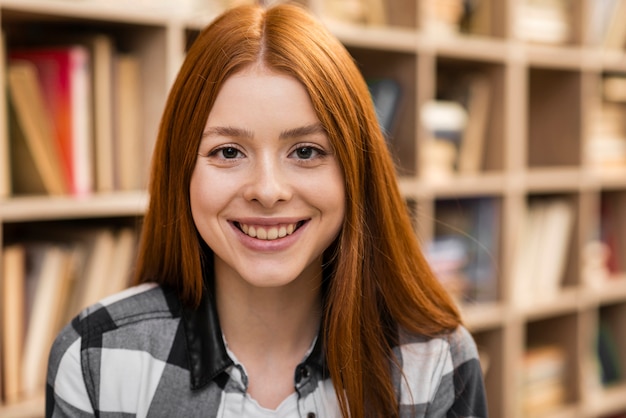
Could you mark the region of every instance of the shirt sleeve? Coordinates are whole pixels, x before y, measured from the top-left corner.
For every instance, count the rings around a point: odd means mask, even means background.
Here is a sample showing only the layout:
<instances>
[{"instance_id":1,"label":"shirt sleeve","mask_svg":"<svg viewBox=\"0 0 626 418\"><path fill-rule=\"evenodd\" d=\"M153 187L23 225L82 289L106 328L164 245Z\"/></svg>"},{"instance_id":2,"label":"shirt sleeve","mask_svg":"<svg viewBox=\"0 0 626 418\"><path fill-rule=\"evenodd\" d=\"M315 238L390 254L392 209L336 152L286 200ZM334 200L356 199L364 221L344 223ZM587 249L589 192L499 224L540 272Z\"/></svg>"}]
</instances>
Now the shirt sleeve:
<instances>
[{"instance_id":1,"label":"shirt sleeve","mask_svg":"<svg viewBox=\"0 0 626 418\"><path fill-rule=\"evenodd\" d=\"M81 337L70 324L59 333L52 346L49 357L46 387L46 418L75 417L80 418L95 416L90 397L88 395L83 375L81 363Z\"/></svg>"}]
</instances>

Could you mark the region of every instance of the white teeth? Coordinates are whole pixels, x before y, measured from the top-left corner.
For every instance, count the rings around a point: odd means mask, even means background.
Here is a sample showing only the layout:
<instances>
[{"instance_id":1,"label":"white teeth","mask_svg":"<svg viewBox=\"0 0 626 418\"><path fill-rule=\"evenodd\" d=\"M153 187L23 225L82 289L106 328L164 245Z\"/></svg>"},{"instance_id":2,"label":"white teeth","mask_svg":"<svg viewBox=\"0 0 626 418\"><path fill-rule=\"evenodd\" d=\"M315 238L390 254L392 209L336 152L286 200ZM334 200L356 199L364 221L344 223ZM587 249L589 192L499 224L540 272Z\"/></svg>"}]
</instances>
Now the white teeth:
<instances>
[{"instance_id":1,"label":"white teeth","mask_svg":"<svg viewBox=\"0 0 626 418\"><path fill-rule=\"evenodd\" d=\"M241 230L247 235L253 238L264 240L273 240L284 237L290 235L294 232L296 228L296 224L288 224L276 226L268 227L268 228L261 226L255 226L243 224L239 224Z\"/></svg>"}]
</instances>

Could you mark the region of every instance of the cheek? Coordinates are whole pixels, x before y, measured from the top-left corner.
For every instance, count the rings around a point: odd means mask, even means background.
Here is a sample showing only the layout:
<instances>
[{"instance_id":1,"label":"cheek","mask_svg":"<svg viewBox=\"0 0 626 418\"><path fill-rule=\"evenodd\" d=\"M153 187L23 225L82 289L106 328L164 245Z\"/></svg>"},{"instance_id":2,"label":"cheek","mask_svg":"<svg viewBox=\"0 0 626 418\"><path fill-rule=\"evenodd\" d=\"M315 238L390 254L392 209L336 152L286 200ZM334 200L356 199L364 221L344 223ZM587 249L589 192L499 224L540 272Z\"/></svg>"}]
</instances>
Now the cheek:
<instances>
[{"instance_id":1,"label":"cheek","mask_svg":"<svg viewBox=\"0 0 626 418\"><path fill-rule=\"evenodd\" d=\"M190 205L194 221L199 228L209 221L211 215L216 215L227 196L225 194L227 188L224 183L218 178L210 173L207 167L197 166L191 176L190 187Z\"/></svg>"}]
</instances>

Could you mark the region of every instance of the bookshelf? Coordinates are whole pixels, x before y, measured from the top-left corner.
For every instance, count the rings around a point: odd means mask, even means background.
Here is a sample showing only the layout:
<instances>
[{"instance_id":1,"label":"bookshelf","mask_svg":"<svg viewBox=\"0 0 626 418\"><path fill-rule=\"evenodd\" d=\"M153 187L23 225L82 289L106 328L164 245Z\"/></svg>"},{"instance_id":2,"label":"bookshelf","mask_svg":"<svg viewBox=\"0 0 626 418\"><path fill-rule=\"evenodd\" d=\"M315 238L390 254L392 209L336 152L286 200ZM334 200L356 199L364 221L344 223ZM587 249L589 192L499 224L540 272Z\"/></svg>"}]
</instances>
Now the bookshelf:
<instances>
[{"instance_id":1,"label":"bookshelf","mask_svg":"<svg viewBox=\"0 0 626 418\"><path fill-rule=\"evenodd\" d=\"M525 371L523 365L529 347L558 347L567 370L560 393L561 405L533 416L547 417L602 418L626 414L626 276L626 164L598 164L589 151L595 131L594 111L607 102L600 89L606 75L626 75L626 51L603 48L595 37L597 23L593 23L598 0L570 0L560 16L568 26L567 36L559 42L528 43L519 32L518 20L524 11L521 0L482 0L458 32L441 33L429 22L434 18L428 0L387 0L383 4L387 25L368 24L372 17L363 17L357 22L346 22L330 15L329 0L310 0L307 5L322 17L355 58L367 79L393 78L402 89L388 142L398 166L400 186L413 216L415 229L425 248L440 235L443 215L451 206L459 217L472 212L479 201L488 201L497 211L490 236L493 248L482 248L493 269L493 285L484 299L463 298L461 310L483 356L490 416L518 418L525 416L520 389ZM93 32L107 34L118 52L136 56L142 73L140 108L142 138L137 159L146 169L160 113L169 86L185 54L186 46L220 8L217 1L207 1L207 10L191 13L143 2L131 7L117 2L50 0L0 0L0 22L5 50L35 43L45 34L53 40ZM148 198L141 185L133 190L94 191L90 196L3 196L0 201L0 239L3 249L25 236L38 237L60 228L121 227L138 225ZM478 172L461 172L452 162L433 177L425 175L424 161L442 150L432 147L433 134L422 125L422 110L428 102L449 97L445 89L476 74L489 80L489 107L483 133ZM518 303L515 278L528 278L528 270L518 268L521 230L533 201L564 200L571 209L572 222L555 293L551 297ZM617 348L616 379L603 385L598 367L597 342L600 329L607 330ZM43 401L40 395L9 404L0 403L0 415L10 417L43 416ZM8 119L2 119L1 128L4 132ZM471 228L465 238L476 237ZM543 263L557 262L544 256Z\"/></svg>"}]
</instances>

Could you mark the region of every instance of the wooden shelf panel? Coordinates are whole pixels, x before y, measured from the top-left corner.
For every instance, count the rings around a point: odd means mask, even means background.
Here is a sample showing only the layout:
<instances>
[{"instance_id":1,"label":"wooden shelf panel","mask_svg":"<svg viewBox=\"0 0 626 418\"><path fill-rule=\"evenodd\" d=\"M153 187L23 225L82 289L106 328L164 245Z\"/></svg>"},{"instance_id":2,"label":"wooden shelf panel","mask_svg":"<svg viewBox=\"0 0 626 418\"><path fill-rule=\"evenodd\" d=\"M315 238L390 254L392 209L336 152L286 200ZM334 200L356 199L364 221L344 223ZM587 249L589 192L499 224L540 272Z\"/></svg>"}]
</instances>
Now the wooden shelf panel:
<instances>
[{"instance_id":1,"label":"wooden shelf panel","mask_svg":"<svg viewBox=\"0 0 626 418\"><path fill-rule=\"evenodd\" d=\"M607 416L612 414L623 413L626 409L626 383L622 383L617 385L608 387L601 390L597 390L593 391L593 395L589 397L589 402L585 410L586 416Z\"/></svg>"},{"instance_id":2,"label":"wooden shelf panel","mask_svg":"<svg viewBox=\"0 0 626 418\"><path fill-rule=\"evenodd\" d=\"M51 197L40 196L32 197L16 197L0 201L0 221L8 223L15 222L24 222L59 219L113 217L132 216L141 216L147 207L148 197L145 192L129 192L126 193L98 194L83 198L76 198L67 196Z\"/></svg>"},{"instance_id":3,"label":"wooden shelf panel","mask_svg":"<svg viewBox=\"0 0 626 418\"><path fill-rule=\"evenodd\" d=\"M388 51L417 53L418 35L415 30L398 28L366 26L362 25L344 23L334 20L326 19L325 23L332 33L344 44L349 47L355 47L373 49L378 49Z\"/></svg>"},{"instance_id":4,"label":"wooden shelf panel","mask_svg":"<svg viewBox=\"0 0 626 418\"><path fill-rule=\"evenodd\" d=\"M506 176L502 173L488 173L479 175L455 176L435 181L425 181L417 178L405 177L400 179L400 190L410 196L434 199L436 198L455 197L490 196L503 196L507 191L507 185Z\"/></svg>"},{"instance_id":5,"label":"wooden shelf panel","mask_svg":"<svg viewBox=\"0 0 626 418\"><path fill-rule=\"evenodd\" d=\"M472 332L479 332L499 328L505 326L507 321L507 307L501 303L494 302L492 303L468 304L464 304L460 306L462 316L467 327Z\"/></svg>"},{"instance_id":6,"label":"wooden shelf panel","mask_svg":"<svg viewBox=\"0 0 626 418\"><path fill-rule=\"evenodd\" d=\"M475 61L481 61L493 63L506 63L510 55L510 48L507 42L499 39L479 36L468 36L461 35L450 37L441 37L419 36L419 49L429 51L441 56L460 59L467 59Z\"/></svg>"},{"instance_id":7,"label":"wooden shelf panel","mask_svg":"<svg viewBox=\"0 0 626 418\"><path fill-rule=\"evenodd\" d=\"M147 8L140 3L135 4L131 2L77 1L51 0L1 0L0 5L3 15L16 16L27 14L42 16L46 16L50 19L57 17L65 20L69 18L141 24L158 25L167 25L179 13L173 8L161 8L155 7ZM185 17L181 13L180 20ZM184 7L177 10L184 10Z\"/></svg>"},{"instance_id":8,"label":"wooden shelf panel","mask_svg":"<svg viewBox=\"0 0 626 418\"><path fill-rule=\"evenodd\" d=\"M561 289L557 296L546 300L539 300L531 305L521 306L512 306L513 315L520 318L524 321L532 321L544 319L566 314L577 313L581 307L582 301L581 289L573 286L567 288Z\"/></svg>"},{"instance_id":9,"label":"wooden shelf panel","mask_svg":"<svg viewBox=\"0 0 626 418\"><path fill-rule=\"evenodd\" d=\"M36 418L43 417L45 413L45 404L44 395L40 395L20 402L12 405L0 406L0 416L4 418Z\"/></svg>"}]
</instances>

